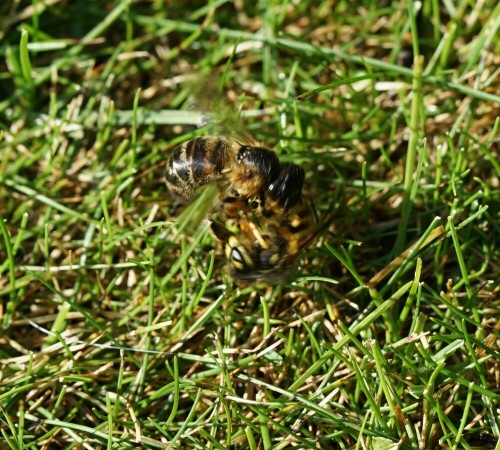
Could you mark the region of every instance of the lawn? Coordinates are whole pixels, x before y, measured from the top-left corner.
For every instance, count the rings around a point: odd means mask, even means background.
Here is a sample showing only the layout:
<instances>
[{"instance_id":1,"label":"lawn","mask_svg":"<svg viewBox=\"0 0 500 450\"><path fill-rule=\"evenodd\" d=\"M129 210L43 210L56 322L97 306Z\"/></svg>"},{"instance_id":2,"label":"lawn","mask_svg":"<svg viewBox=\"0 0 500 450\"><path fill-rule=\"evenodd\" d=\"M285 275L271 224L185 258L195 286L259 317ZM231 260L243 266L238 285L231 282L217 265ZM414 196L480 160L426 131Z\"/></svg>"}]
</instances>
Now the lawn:
<instances>
[{"instance_id":1,"label":"lawn","mask_svg":"<svg viewBox=\"0 0 500 450\"><path fill-rule=\"evenodd\" d=\"M492 0L359 1L337 0L258 1L61 0L6 0L0 10L0 449L422 449L500 449L500 6ZM297 257L292 271L272 284L234 279L221 244L211 230L218 189L200 189L199 196L184 205L165 186L165 167L176 147L196 137L216 136L235 141L240 127L278 155L281 162L299 164L306 173L302 201L313 205L318 238Z\"/></svg>"}]
</instances>

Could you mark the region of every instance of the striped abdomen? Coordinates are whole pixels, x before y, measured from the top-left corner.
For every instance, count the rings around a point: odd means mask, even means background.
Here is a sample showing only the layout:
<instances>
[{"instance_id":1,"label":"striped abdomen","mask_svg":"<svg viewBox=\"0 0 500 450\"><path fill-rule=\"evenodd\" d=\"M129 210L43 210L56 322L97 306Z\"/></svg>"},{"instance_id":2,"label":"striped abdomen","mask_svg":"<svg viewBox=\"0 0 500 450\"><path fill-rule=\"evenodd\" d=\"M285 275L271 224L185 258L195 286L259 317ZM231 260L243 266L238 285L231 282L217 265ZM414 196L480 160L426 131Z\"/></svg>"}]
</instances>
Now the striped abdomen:
<instances>
[{"instance_id":1,"label":"striped abdomen","mask_svg":"<svg viewBox=\"0 0 500 450\"><path fill-rule=\"evenodd\" d=\"M231 202L229 206L232 214L233 203L241 208L242 216L236 216L228 213L227 202L230 198L224 201L225 207L219 217L219 220L212 223L212 228L215 234L224 244L225 252L233 271L233 275L237 278L245 280L259 280L273 283L283 281L296 264L300 253L313 243L324 227L318 225L316 214L312 205L305 200L298 203L286 213L276 206L264 209L257 214L250 203L246 205L239 202Z\"/></svg>"},{"instance_id":2,"label":"striped abdomen","mask_svg":"<svg viewBox=\"0 0 500 450\"><path fill-rule=\"evenodd\" d=\"M232 148L228 141L218 138L197 138L187 142L175 149L167 164L166 173L166 184L171 193L184 199L190 199L194 194L197 188L203 185L227 179L226 173L232 159Z\"/></svg>"}]
</instances>

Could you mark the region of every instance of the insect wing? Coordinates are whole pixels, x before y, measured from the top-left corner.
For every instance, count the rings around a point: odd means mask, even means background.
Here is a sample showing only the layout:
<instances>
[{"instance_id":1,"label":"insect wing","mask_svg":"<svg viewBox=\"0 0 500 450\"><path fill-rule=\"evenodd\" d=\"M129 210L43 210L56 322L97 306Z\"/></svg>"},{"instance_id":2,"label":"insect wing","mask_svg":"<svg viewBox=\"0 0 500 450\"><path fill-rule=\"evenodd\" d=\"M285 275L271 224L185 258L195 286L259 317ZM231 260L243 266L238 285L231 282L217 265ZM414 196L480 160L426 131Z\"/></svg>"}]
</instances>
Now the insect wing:
<instances>
[{"instance_id":1,"label":"insect wing","mask_svg":"<svg viewBox=\"0 0 500 450\"><path fill-rule=\"evenodd\" d=\"M183 232L193 233L199 226L208 214L214 207L216 205L219 194L219 190L217 186L211 185L200 187L200 192L192 202L181 212L176 221L178 226L176 235L177 235Z\"/></svg>"},{"instance_id":2,"label":"insect wing","mask_svg":"<svg viewBox=\"0 0 500 450\"><path fill-rule=\"evenodd\" d=\"M219 87L218 79L213 74L200 78L192 84L191 89L192 95L188 103L192 109L198 111L201 115L202 120L197 124L200 126L206 126L214 133L235 141L242 145L254 146L258 146L259 144L241 121L239 116L228 103L226 92Z\"/></svg>"}]
</instances>

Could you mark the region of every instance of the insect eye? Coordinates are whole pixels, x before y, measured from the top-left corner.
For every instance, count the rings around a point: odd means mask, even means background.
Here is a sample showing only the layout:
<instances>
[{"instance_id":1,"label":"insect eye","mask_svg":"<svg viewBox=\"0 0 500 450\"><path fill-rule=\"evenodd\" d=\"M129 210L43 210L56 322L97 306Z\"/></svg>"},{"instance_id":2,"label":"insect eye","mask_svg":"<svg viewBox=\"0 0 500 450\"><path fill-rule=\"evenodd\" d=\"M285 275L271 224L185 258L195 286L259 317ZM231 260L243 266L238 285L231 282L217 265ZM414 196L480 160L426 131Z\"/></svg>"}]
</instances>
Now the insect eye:
<instances>
[{"instance_id":1,"label":"insect eye","mask_svg":"<svg viewBox=\"0 0 500 450\"><path fill-rule=\"evenodd\" d=\"M241 252L238 248L233 248L231 254L231 258L233 261L233 262L244 265L245 263L244 258Z\"/></svg>"},{"instance_id":2,"label":"insect eye","mask_svg":"<svg viewBox=\"0 0 500 450\"><path fill-rule=\"evenodd\" d=\"M251 258L246 254L244 249L241 249L237 247L232 247L230 251L230 258L231 262L235 269L240 270L246 270L247 268L252 266Z\"/></svg>"}]
</instances>

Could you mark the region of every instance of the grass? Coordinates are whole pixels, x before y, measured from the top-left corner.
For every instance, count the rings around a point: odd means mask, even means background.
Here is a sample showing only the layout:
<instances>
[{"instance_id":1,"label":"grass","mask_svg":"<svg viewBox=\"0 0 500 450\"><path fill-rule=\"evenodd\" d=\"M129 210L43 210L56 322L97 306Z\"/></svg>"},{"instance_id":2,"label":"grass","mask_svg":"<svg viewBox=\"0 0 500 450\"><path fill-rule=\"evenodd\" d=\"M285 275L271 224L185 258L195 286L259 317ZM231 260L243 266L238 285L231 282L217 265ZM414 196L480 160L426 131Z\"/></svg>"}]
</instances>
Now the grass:
<instances>
[{"instance_id":1,"label":"grass","mask_svg":"<svg viewBox=\"0 0 500 450\"><path fill-rule=\"evenodd\" d=\"M284 449L375 449L500 448L500 288L499 41L500 6L488 1L450 2L400 2L299 1L295 2L159 2L75 0L71 2L8 2L0 7L0 449L51 448ZM300 269L289 281L275 286L239 284L229 276L223 253L200 214L205 198L184 209L170 198L162 180L165 164L174 146L208 131L195 128L200 115L188 107L193 75L210 73L222 83L225 99L256 137L277 150L282 160L300 163L307 171L305 198L312 199L321 218L332 208L333 221L318 243L301 255Z\"/></svg>"}]
</instances>

